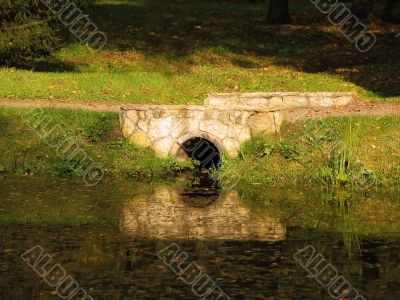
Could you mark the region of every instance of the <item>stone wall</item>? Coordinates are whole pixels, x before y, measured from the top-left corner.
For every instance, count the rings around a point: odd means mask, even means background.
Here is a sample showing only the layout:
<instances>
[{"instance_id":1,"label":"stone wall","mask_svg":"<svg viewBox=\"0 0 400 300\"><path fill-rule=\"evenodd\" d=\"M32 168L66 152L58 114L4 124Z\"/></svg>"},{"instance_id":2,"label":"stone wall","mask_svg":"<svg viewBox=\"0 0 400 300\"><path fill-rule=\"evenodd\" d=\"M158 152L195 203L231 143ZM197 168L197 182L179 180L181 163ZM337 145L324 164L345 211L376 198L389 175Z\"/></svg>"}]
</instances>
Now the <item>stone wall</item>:
<instances>
[{"instance_id":1,"label":"stone wall","mask_svg":"<svg viewBox=\"0 0 400 300\"><path fill-rule=\"evenodd\" d=\"M286 110L300 109L318 107L322 108L327 107L347 105L355 98L355 94L347 93L235 93L231 94L210 94L206 100L204 106L176 105L140 105L126 106L121 109L120 120L123 134L129 141L140 146L153 148L158 155L164 157L171 155L183 159L188 158L182 149L181 145L191 138L198 137L206 139L213 143L220 151L231 157L236 157L241 144L255 135L263 132L268 133L274 133L278 132L284 119Z\"/></svg>"},{"instance_id":2,"label":"stone wall","mask_svg":"<svg viewBox=\"0 0 400 300\"><path fill-rule=\"evenodd\" d=\"M243 107L177 106L164 106L139 105L122 108L120 121L122 130L125 137L131 142L144 147L151 147L155 150L157 154L163 157L170 155L183 158L184 153L181 153L181 145L190 138L197 137L205 138L213 143L221 151L232 157L236 156L240 147L240 144L261 132L273 133L278 132L283 121L283 115L279 112L257 111Z\"/></svg>"},{"instance_id":3,"label":"stone wall","mask_svg":"<svg viewBox=\"0 0 400 300\"><path fill-rule=\"evenodd\" d=\"M204 103L205 105L216 106L236 106L238 105L247 106L259 109L272 110L279 110L305 108L314 108L318 107L322 108L347 105L353 101L356 97L356 95L352 93L310 93L280 92L275 93L216 93L208 95Z\"/></svg>"}]
</instances>

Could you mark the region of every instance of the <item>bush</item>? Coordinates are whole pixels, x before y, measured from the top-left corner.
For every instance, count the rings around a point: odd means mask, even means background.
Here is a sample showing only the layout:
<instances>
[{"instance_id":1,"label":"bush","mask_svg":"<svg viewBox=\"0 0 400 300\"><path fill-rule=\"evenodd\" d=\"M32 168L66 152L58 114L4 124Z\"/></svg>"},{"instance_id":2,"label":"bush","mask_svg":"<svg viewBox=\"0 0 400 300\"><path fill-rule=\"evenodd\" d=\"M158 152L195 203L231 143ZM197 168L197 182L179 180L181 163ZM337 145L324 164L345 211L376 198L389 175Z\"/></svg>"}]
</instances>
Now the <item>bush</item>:
<instances>
[{"instance_id":1,"label":"bush","mask_svg":"<svg viewBox=\"0 0 400 300\"><path fill-rule=\"evenodd\" d=\"M57 22L57 17L48 9L43 0L0 0L0 65L12 66L13 65L23 65L37 58L48 55L70 38L66 30L61 23ZM87 10L89 6L93 4L94 0L76 0L71 2L75 3L84 10Z\"/></svg>"}]
</instances>

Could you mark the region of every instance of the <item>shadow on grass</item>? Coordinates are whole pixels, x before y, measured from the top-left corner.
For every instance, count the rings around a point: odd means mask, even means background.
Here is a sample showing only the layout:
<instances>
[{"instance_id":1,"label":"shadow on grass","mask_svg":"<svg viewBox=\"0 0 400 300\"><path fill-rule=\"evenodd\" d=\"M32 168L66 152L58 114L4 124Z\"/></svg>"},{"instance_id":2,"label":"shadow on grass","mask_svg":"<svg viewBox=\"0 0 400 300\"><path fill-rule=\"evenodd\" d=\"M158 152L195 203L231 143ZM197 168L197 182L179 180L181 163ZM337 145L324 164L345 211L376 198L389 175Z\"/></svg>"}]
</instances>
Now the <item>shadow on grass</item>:
<instances>
[{"instance_id":1,"label":"shadow on grass","mask_svg":"<svg viewBox=\"0 0 400 300\"><path fill-rule=\"evenodd\" d=\"M160 1L154 0L124 0L113 2L109 0L101 0L94 13L96 23L109 37L108 49L114 51L129 51L133 49L149 56L160 56L172 59L190 58L197 51L229 52L242 57L231 60L232 64L244 68L256 68L260 65L246 59L247 55L255 56L260 60L266 60L276 65L284 66L311 73L326 72L330 74L337 75L366 89L386 97L400 95L399 56L400 40L395 38L398 27L383 23L373 23L370 27L376 35L378 41L375 47L367 53L361 53L334 27L327 23L325 15L321 14L307 0L291 3L292 16L295 24L282 26L269 26L265 24L266 3L253 3L247 1L177 0Z\"/></svg>"},{"instance_id":2,"label":"shadow on grass","mask_svg":"<svg viewBox=\"0 0 400 300\"><path fill-rule=\"evenodd\" d=\"M49 60L42 59L40 60L36 60L30 63L25 65L19 66L20 69L26 69L41 72L76 72L76 65L72 63L56 60L49 59Z\"/></svg>"}]
</instances>

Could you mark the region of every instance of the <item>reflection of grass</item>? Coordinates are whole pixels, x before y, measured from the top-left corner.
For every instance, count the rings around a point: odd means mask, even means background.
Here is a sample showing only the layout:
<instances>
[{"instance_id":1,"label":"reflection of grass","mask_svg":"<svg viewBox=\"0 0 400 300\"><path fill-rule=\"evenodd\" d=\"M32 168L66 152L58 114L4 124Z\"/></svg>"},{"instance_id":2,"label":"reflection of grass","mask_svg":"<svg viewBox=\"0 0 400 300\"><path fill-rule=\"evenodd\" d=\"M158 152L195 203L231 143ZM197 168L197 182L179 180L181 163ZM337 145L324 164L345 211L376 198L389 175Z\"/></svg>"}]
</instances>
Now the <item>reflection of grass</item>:
<instances>
[{"instance_id":1,"label":"reflection of grass","mask_svg":"<svg viewBox=\"0 0 400 300\"><path fill-rule=\"evenodd\" d=\"M350 256L355 252L360 252L359 232L355 224L359 221L352 212L352 207L356 201L352 201L352 194L345 191L327 191L320 196L323 203L322 209L326 209L330 210L334 218L331 218L332 222L332 226L334 230L341 233L342 235L344 245L347 251Z\"/></svg>"},{"instance_id":2,"label":"reflection of grass","mask_svg":"<svg viewBox=\"0 0 400 300\"><path fill-rule=\"evenodd\" d=\"M107 182L95 187L86 187L83 182L78 179L74 180L69 179L39 178L0 178L0 224L7 224L36 225L66 225L70 226L95 225L118 225L119 215L122 203L134 199L137 194L144 195L153 191L153 186L128 180L115 180Z\"/></svg>"},{"instance_id":3,"label":"reflection of grass","mask_svg":"<svg viewBox=\"0 0 400 300\"><path fill-rule=\"evenodd\" d=\"M44 181L36 181L31 182L34 186L16 180L13 186L10 181L6 180L1 188L2 198L0 214L0 223L4 224L43 225L69 225L73 226L88 225L115 224L117 220L109 204L108 211L104 211L101 207L105 200L112 202L110 199L100 199L98 191L85 188L81 182L73 182L70 187L74 186L74 196L72 196L67 185L62 181L52 181L55 187L49 190L49 184ZM12 186L18 187L18 190L14 190ZM29 192L24 190L30 188Z\"/></svg>"},{"instance_id":4,"label":"reflection of grass","mask_svg":"<svg viewBox=\"0 0 400 300\"><path fill-rule=\"evenodd\" d=\"M243 185L238 188L242 203L258 214L269 215L274 211L289 228L304 228L321 232L335 232L343 235L343 239L350 253L358 252L360 236L393 234L400 231L400 204L397 199L395 191L389 192L385 190L380 190L364 195L359 193L340 190L323 190L316 188L307 190L295 188L265 188L258 186Z\"/></svg>"},{"instance_id":5,"label":"reflection of grass","mask_svg":"<svg viewBox=\"0 0 400 300\"><path fill-rule=\"evenodd\" d=\"M325 16L317 11L309 1L296 1L290 5L296 25L278 26L267 26L264 21L266 10L265 3L251 4L245 1L189 1L169 0L164 1L148 0L99 0L96 9L90 17L106 34L109 41L107 47L98 53L91 53L84 45L74 44L61 50L48 60L32 64L36 71L8 69L0 69L0 97L67 99L79 101L162 103L200 103L206 94L212 92L259 91L357 91L363 98L379 101L399 101L399 65L395 60L399 40L394 38L391 31L397 31L374 23L380 43L372 50L362 55L342 35L338 29L328 23Z\"/></svg>"},{"instance_id":6,"label":"reflection of grass","mask_svg":"<svg viewBox=\"0 0 400 300\"><path fill-rule=\"evenodd\" d=\"M3 224L26 225L60 225L79 226L88 225L86 226L97 225L105 225L114 224L114 220L109 220L97 217L98 216L69 216L51 215L51 212L45 215L34 215L26 214L20 215L18 214L14 215L0 216L0 223Z\"/></svg>"}]
</instances>

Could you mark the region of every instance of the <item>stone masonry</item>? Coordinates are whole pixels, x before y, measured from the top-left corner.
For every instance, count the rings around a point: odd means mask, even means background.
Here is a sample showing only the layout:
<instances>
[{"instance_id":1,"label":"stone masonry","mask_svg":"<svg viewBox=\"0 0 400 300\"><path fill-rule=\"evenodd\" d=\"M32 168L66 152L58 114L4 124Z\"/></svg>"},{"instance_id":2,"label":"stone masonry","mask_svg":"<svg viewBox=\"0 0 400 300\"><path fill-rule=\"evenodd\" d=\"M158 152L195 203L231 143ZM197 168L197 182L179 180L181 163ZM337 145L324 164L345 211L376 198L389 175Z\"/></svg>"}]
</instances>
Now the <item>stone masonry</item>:
<instances>
[{"instance_id":1,"label":"stone masonry","mask_svg":"<svg viewBox=\"0 0 400 300\"><path fill-rule=\"evenodd\" d=\"M235 157L242 143L260 133L274 133L278 132L285 118L285 111L303 108L341 106L349 104L355 95L344 93L340 94L330 93L248 93L246 94L212 94L207 97L203 106L183 105L139 105L125 106L121 108L120 121L123 134L129 141L139 146L152 148L160 157L174 156L185 160L186 155L182 148L182 144L191 138L198 137L206 139L213 143L220 151L231 157Z\"/></svg>"}]
</instances>

